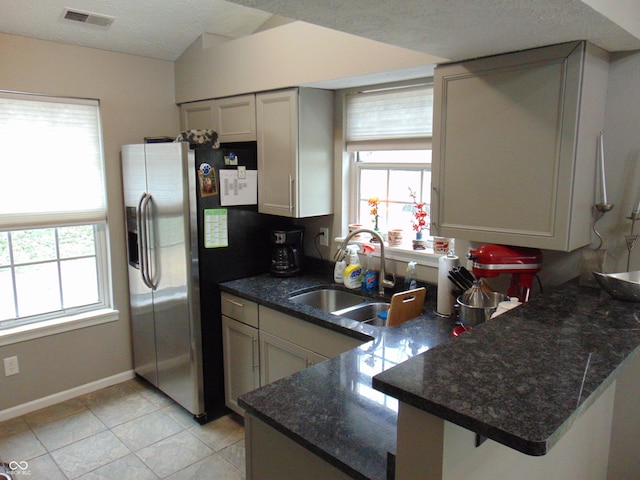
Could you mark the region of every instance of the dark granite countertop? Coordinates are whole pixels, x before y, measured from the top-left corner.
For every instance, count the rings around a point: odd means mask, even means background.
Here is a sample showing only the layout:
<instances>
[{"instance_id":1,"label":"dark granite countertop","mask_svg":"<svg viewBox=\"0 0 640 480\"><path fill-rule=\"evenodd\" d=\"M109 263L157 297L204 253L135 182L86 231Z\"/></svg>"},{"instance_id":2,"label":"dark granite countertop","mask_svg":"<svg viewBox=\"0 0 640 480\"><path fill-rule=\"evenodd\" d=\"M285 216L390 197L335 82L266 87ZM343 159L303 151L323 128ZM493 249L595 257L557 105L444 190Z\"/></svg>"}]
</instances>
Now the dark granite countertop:
<instances>
[{"instance_id":1,"label":"dark granite countertop","mask_svg":"<svg viewBox=\"0 0 640 480\"><path fill-rule=\"evenodd\" d=\"M640 354L640 303L628 303L615 300L599 289L582 288L570 283L537 298L460 336L455 340L432 349L376 376L373 382L374 387L409 404L529 455L544 455L614 380L616 370L633 355Z\"/></svg>"},{"instance_id":2,"label":"dark granite countertop","mask_svg":"<svg viewBox=\"0 0 640 480\"><path fill-rule=\"evenodd\" d=\"M220 286L222 290L350 336L361 339L364 343L357 348L242 396L239 401L243 408L354 478L363 479L386 479L387 452L396 453L397 400L372 388L372 376L450 339L450 333L454 325L452 320L436 316L432 312L435 304L427 303L425 315L391 328L376 327L326 313L288 300L289 292L329 283L327 279L305 276L280 279L264 275L225 283Z\"/></svg>"},{"instance_id":3,"label":"dark granite countertop","mask_svg":"<svg viewBox=\"0 0 640 480\"><path fill-rule=\"evenodd\" d=\"M395 453L398 399L527 454L540 455L545 454L579 416L615 378L615 370L633 353L640 352L640 305L616 301L600 290L565 285L449 341L453 321L433 315L433 304L428 304L424 315L397 327L387 328L364 325L291 302L287 298L291 291L329 283L324 279L307 276L279 279L265 275L221 284L221 289L302 319L361 339L366 342L358 348L240 397L240 404L248 411L354 478L386 479L387 452Z\"/></svg>"}]
</instances>

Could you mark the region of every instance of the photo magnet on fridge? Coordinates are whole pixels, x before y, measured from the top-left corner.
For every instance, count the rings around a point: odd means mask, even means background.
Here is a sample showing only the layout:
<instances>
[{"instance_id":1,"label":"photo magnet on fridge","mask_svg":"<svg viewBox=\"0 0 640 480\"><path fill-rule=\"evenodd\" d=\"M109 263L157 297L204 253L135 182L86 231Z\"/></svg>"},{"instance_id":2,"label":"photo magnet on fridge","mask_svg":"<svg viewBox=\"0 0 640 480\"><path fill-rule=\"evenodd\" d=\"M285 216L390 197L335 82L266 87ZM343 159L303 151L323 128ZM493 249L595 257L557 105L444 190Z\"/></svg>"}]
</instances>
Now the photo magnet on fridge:
<instances>
[{"instance_id":1,"label":"photo magnet on fridge","mask_svg":"<svg viewBox=\"0 0 640 480\"><path fill-rule=\"evenodd\" d=\"M216 178L215 169L206 163L202 163L198 170L198 177L199 181L200 193L201 197L206 197L216 195L218 194L218 188Z\"/></svg>"}]
</instances>

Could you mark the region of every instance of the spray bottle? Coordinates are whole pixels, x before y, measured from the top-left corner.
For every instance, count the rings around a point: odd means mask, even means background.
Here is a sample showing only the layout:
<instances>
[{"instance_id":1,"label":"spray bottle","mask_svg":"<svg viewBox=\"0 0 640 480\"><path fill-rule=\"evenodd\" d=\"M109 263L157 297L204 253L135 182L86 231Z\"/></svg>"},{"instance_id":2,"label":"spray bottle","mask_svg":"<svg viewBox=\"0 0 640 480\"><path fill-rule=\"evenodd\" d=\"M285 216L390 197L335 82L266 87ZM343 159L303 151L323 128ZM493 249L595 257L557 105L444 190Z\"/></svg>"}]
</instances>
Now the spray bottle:
<instances>
[{"instance_id":1,"label":"spray bottle","mask_svg":"<svg viewBox=\"0 0 640 480\"><path fill-rule=\"evenodd\" d=\"M361 282L363 273L362 268L359 262L358 252L359 248L357 245L348 245L347 249L349 252L348 256L349 264L344 271L343 278L345 287L352 289L356 289L361 287Z\"/></svg>"},{"instance_id":2,"label":"spray bottle","mask_svg":"<svg viewBox=\"0 0 640 480\"><path fill-rule=\"evenodd\" d=\"M375 270L371 269L371 258L372 252L376 249L369 245L364 245L364 252L366 256L366 260L364 273L362 278L361 287L361 291L364 293L371 293L377 291L378 281L378 276Z\"/></svg>"},{"instance_id":3,"label":"spray bottle","mask_svg":"<svg viewBox=\"0 0 640 480\"><path fill-rule=\"evenodd\" d=\"M338 261L336 261L334 269L334 282L339 283L344 283L344 271L347 265L345 257L346 257L346 251L343 251Z\"/></svg>"},{"instance_id":4,"label":"spray bottle","mask_svg":"<svg viewBox=\"0 0 640 480\"><path fill-rule=\"evenodd\" d=\"M416 262L411 260L408 264L406 271L404 284L405 290L409 290L417 288L417 283Z\"/></svg>"}]
</instances>

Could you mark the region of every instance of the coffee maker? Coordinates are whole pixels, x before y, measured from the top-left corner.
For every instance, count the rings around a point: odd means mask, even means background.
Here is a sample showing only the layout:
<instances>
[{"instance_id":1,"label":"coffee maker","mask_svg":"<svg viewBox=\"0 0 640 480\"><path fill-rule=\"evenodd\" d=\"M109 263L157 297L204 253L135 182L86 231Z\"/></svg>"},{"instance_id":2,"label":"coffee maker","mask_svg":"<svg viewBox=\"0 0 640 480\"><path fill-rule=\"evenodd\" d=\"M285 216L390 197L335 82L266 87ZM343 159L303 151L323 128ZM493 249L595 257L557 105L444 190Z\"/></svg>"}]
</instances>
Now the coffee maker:
<instances>
[{"instance_id":1,"label":"coffee maker","mask_svg":"<svg viewBox=\"0 0 640 480\"><path fill-rule=\"evenodd\" d=\"M542 269L542 253L539 249L490 244L486 244L469 251L468 258L473 261L472 270L476 278L491 278L503 274L511 274L511 282L506 296L513 297L518 297L521 302L526 302L530 299L533 280L536 273Z\"/></svg>"},{"instance_id":2,"label":"coffee maker","mask_svg":"<svg viewBox=\"0 0 640 480\"><path fill-rule=\"evenodd\" d=\"M277 277L291 277L302 273L303 245L304 227L294 225L271 229L270 234L270 241L272 245L272 256L270 270L271 275Z\"/></svg>"}]
</instances>

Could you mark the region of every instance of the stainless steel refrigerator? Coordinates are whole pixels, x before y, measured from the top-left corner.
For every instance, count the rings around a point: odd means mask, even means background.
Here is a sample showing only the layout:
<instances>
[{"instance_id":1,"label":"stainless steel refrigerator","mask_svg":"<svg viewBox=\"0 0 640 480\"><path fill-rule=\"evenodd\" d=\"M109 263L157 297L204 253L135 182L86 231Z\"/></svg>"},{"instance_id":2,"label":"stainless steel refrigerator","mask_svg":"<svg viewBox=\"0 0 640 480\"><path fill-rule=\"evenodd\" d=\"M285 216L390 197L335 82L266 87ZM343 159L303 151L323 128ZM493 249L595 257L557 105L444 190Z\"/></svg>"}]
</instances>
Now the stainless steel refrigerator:
<instances>
[{"instance_id":1,"label":"stainless steel refrigerator","mask_svg":"<svg viewBox=\"0 0 640 480\"><path fill-rule=\"evenodd\" d=\"M281 222L275 217L259 214L256 205L223 207L227 217L228 245L212 248L204 242L204 212L220 208L220 185L203 187L200 165L204 164L219 175L208 175L208 180L219 181L221 169L238 169L235 165L227 166L224 159L231 152L248 171L257 169L255 142L222 146L219 150L205 149L192 151L186 142L125 145L121 149L124 196L127 225L127 244L134 364L135 372L160 389L194 415L202 423L225 414L219 283L230 280L267 272L270 259L269 228Z\"/></svg>"}]
</instances>

